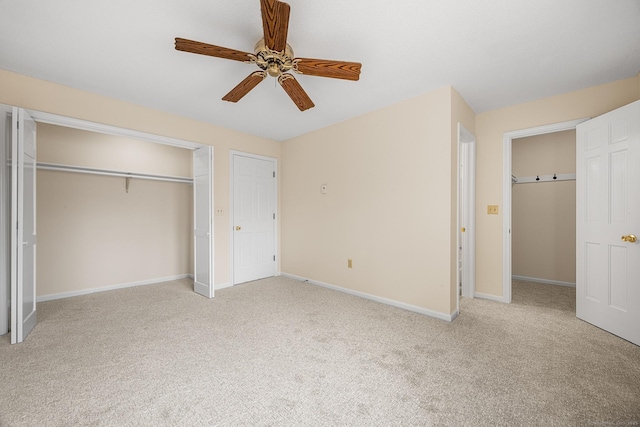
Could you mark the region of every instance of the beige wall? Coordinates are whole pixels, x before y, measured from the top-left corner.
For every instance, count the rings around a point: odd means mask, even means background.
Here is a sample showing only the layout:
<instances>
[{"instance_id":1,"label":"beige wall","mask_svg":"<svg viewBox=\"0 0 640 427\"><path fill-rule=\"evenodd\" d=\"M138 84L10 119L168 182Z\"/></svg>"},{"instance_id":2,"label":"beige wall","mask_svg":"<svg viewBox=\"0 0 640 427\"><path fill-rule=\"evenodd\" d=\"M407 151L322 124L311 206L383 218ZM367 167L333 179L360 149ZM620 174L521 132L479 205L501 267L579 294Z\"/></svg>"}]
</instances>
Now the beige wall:
<instances>
[{"instance_id":1,"label":"beige wall","mask_svg":"<svg viewBox=\"0 0 640 427\"><path fill-rule=\"evenodd\" d=\"M468 122L466 126L473 129L472 112L450 86L433 92L287 141L283 144L282 189L283 226L282 230L283 272L404 303L449 315L455 307L451 289L454 284L451 254L455 253L452 243L455 215L450 212L455 203L455 186L452 182L457 131L453 132L452 113ZM321 184L328 184L328 194L320 194ZM347 268L347 259L353 259L353 269Z\"/></svg>"},{"instance_id":2,"label":"beige wall","mask_svg":"<svg viewBox=\"0 0 640 427\"><path fill-rule=\"evenodd\" d=\"M453 129L459 119L473 132L473 115L456 93L448 87L291 140L282 144L200 122L0 70L0 103L22 107L211 145L215 147L214 204L228 212L229 202L229 150L238 150L279 158L281 206L281 271L396 300L442 313L450 313L455 303L452 279L454 272L455 201ZM479 114L475 118L475 132L477 139L477 252L476 291L497 296L502 295L502 215L486 215L486 204L502 204L502 140L505 132L602 114L640 98L640 76L595 87ZM223 284L229 281L229 217L215 217L215 284ZM320 196L319 185L329 184L329 194ZM354 259L354 269L346 269L346 258Z\"/></svg>"},{"instance_id":3,"label":"beige wall","mask_svg":"<svg viewBox=\"0 0 640 427\"><path fill-rule=\"evenodd\" d=\"M187 184L132 179L127 193L124 178L119 178L57 171L39 170L37 174L37 230L38 234L37 257L38 296L73 292L182 275L192 273L192 186ZM191 177L192 151L159 144L40 123L38 127L38 162L116 170L127 172Z\"/></svg>"},{"instance_id":4,"label":"beige wall","mask_svg":"<svg viewBox=\"0 0 640 427\"><path fill-rule=\"evenodd\" d=\"M37 123L37 148L38 162L62 164L149 174L154 174L192 178L192 150L135 139L80 130L66 127L42 123Z\"/></svg>"},{"instance_id":5,"label":"beige wall","mask_svg":"<svg viewBox=\"0 0 640 427\"><path fill-rule=\"evenodd\" d=\"M6 71L0 69L0 103L31 109L134 130L210 145L214 147L214 207L224 209L225 215L214 217L215 285L227 284L230 280L229 253L229 242L230 220L228 216L229 208L229 150L235 150L253 153L280 159L281 144L271 140L245 134L198 121L135 105Z\"/></svg>"},{"instance_id":6,"label":"beige wall","mask_svg":"<svg viewBox=\"0 0 640 427\"><path fill-rule=\"evenodd\" d=\"M569 283L575 283L576 267L576 205L575 180L516 184L512 186L512 275ZM513 174L520 177L575 173L576 169L576 130L570 130L512 140L512 168Z\"/></svg>"},{"instance_id":7,"label":"beige wall","mask_svg":"<svg viewBox=\"0 0 640 427\"><path fill-rule=\"evenodd\" d=\"M486 206L490 204L502 205L502 168L503 134L507 132L588 117L594 117L640 99L639 77L627 79L527 103L478 114L476 118L477 156L477 184L476 193L477 211L477 224L476 292L497 296L502 296L502 245L503 241L502 228L502 208L499 215L487 215Z\"/></svg>"}]
</instances>

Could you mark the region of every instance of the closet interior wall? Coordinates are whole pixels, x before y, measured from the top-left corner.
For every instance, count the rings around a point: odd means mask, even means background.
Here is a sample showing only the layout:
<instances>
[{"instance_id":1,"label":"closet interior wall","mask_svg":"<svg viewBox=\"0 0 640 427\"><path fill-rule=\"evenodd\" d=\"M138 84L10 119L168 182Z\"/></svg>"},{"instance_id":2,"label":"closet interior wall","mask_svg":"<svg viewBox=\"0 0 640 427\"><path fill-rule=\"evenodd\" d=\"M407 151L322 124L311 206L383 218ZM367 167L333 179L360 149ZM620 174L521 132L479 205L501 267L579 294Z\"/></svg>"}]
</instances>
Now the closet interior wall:
<instances>
[{"instance_id":1,"label":"closet interior wall","mask_svg":"<svg viewBox=\"0 0 640 427\"><path fill-rule=\"evenodd\" d=\"M576 199L575 180L570 180L521 183L513 183L512 189L512 277L564 285L575 286L576 254L575 241L576 219ZM514 176L546 176L576 174L575 149L575 129L513 140L512 151L512 170Z\"/></svg>"},{"instance_id":2,"label":"closet interior wall","mask_svg":"<svg viewBox=\"0 0 640 427\"><path fill-rule=\"evenodd\" d=\"M37 169L37 228L38 238L37 261L38 299L42 300L89 291L174 278L192 274L192 225L193 187L189 183L106 176L75 172ZM38 163L44 163L146 174L192 178L192 150L127 138L40 123L37 128L38 148Z\"/></svg>"}]
</instances>

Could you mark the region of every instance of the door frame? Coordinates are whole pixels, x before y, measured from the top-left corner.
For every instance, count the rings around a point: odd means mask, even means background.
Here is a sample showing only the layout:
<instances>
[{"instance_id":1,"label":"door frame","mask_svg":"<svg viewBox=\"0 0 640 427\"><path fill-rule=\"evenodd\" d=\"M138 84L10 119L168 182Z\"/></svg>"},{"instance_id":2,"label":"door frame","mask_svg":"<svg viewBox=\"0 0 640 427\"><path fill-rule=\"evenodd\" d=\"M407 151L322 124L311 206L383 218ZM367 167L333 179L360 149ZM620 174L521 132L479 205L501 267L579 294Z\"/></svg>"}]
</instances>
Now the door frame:
<instances>
[{"instance_id":1,"label":"door frame","mask_svg":"<svg viewBox=\"0 0 640 427\"><path fill-rule=\"evenodd\" d=\"M457 227L456 234L457 238L456 261L456 292L457 310L459 311L460 294L458 287L461 279L468 279L463 281L462 296L470 298L475 297L475 272L476 210L475 195L476 181L476 137L458 122L458 145L457 200L464 198L461 211L460 203L457 204ZM461 167L466 164L466 174L461 174ZM463 237L460 229L464 225L467 229ZM460 249L461 243L464 248L462 258L460 260ZM465 224L462 224L462 217L466 218ZM459 267L462 262L462 273Z\"/></svg>"},{"instance_id":2,"label":"door frame","mask_svg":"<svg viewBox=\"0 0 640 427\"><path fill-rule=\"evenodd\" d=\"M24 109L36 122L50 124L87 131L131 138L193 150L207 145L190 141L129 129L64 116L27 109Z\"/></svg>"},{"instance_id":3,"label":"door frame","mask_svg":"<svg viewBox=\"0 0 640 427\"><path fill-rule=\"evenodd\" d=\"M573 120L535 127L506 132L503 135L503 200L502 204L503 220L503 267L502 278L503 288L501 301L505 303L511 303L512 297L512 241L511 236L512 214L512 141L515 139L569 130L575 130L577 125L591 118L582 118Z\"/></svg>"},{"instance_id":4,"label":"door frame","mask_svg":"<svg viewBox=\"0 0 640 427\"><path fill-rule=\"evenodd\" d=\"M7 121L7 114L12 114L12 107L0 105L0 133L1 131L0 140L5 141L0 146L0 251L0 336L9 332L10 318L10 310L9 306L10 296L10 266L8 260L10 251L10 228L11 204L7 164L8 145L11 144L10 138L10 134Z\"/></svg>"},{"instance_id":5,"label":"door frame","mask_svg":"<svg viewBox=\"0 0 640 427\"><path fill-rule=\"evenodd\" d=\"M279 245L278 236L279 224L278 181L279 177L278 160L277 158L250 153L234 150L230 150L229 157L229 210L229 218L228 222L229 230L229 267L230 273L229 286L235 286L234 267L234 232L233 228L234 208L234 156L237 155L245 157L273 162L275 174L274 189L274 209L275 213L274 232L274 251L276 258L276 264L274 273L275 277L280 275L280 268Z\"/></svg>"}]
</instances>

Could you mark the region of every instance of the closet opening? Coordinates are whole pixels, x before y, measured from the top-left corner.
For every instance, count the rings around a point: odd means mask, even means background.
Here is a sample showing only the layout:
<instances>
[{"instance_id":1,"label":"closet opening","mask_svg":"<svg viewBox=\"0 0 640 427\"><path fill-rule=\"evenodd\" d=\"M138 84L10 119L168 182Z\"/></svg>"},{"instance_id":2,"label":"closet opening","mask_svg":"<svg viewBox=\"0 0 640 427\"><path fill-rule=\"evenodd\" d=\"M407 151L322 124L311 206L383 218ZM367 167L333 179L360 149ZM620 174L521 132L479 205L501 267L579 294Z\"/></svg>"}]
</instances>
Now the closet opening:
<instances>
[{"instance_id":1,"label":"closet opening","mask_svg":"<svg viewBox=\"0 0 640 427\"><path fill-rule=\"evenodd\" d=\"M193 274L192 264L193 224L192 152L188 149L38 122L37 127L36 219L38 241L36 267L38 302L113 288L185 278Z\"/></svg>"},{"instance_id":2,"label":"closet opening","mask_svg":"<svg viewBox=\"0 0 640 427\"><path fill-rule=\"evenodd\" d=\"M33 119L36 130L36 209L36 257L32 263L38 283L35 301L39 302L109 290L186 278L192 279L194 292L213 298L213 230L212 203L213 147L207 145L40 112L12 107L14 112L22 112ZM3 207L0 217L2 225L0 255L4 273L0 281L1 310L0 335L8 332L13 322L9 303L13 295L13 277L7 273L15 267L8 254L14 243L8 232L13 220L11 145L21 132L11 132L12 106L1 106L3 114L1 141L2 167L0 171L0 185Z\"/></svg>"},{"instance_id":3,"label":"closet opening","mask_svg":"<svg viewBox=\"0 0 640 427\"><path fill-rule=\"evenodd\" d=\"M513 166L513 150L519 139L524 139L526 146L528 137L540 137L539 143L549 137L553 142L555 133L568 138L569 133L563 134L566 130L573 133L573 140L569 144L575 153L575 126L589 119L584 118L575 120L508 132L503 135L503 264L502 281L503 285L502 302L512 303L512 283L514 276L512 258L518 256L518 268L522 278L546 280L546 285L575 284L575 235L566 237L570 230L557 230L558 225L546 224L545 235L549 236L549 227L556 227L553 237L547 238L547 247L541 248L544 242L540 242L538 236L518 241L518 255L513 254L513 242L518 231L513 226L513 192L515 186L522 186L516 189L518 199L521 199L522 188L525 188L524 193L528 191L525 186L532 186L529 191L541 193L546 185L558 187L551 187L552 191L559 193L556 197L568 196L570 200L562 199L563 209L567 209L565 203L572 203L575 207L575 181L570 170L555 170L562 166L554 164L556 153L550 153L548 158L543 155L539 166L528 164L528 159L523 160L523 170L519 171ZM571 268L554 258L538 253L532 257L527 256L533 248L557 254L560 247L554 242L559 234L568 239L561 243L573 246L573 276L566 272ZM529 227L539 227L542 216L553 216L559 208L550 194L536 206L536 210L541 211L541 216L534 217L532 221L536 224ZM529 228L522 228L522 212L517 218L516 228L520 223L520 230L526 238ZM569 185L562 184L573 182L573 197L567 195ZM567 160L568 164L573 163L573 174L575 174L575 154L572 160ZM528 142L535 147L536 140L532 139ZM543 143L543 145L554 144L551 142ZM575 222L575 209L572 215ZM542 166L546 169L534 169ZM575 233L575 223L572 232ZM538 267L531 267L532 263ZM523 217L526 221L527 214Z\"/></svg>"},{"instance_id":4,"label":"closet opening","mask_svg":"<svg viewBox=\"0 0 640 427\"><path fill-rule=\"evenodd\" d=\"M575 313L576 253L576 134L575 129L512 139L512 202L511 206L512 258L512 300L548 307L558 305Z\"/></svg>"}]
</instances>

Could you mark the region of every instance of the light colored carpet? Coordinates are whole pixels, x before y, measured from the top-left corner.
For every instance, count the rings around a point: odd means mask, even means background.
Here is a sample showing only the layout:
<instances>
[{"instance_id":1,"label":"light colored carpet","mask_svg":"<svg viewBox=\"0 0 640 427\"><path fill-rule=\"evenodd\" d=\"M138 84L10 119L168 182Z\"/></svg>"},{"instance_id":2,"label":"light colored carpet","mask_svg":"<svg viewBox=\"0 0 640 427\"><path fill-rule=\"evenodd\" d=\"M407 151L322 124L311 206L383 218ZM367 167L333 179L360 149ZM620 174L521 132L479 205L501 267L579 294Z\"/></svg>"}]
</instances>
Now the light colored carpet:
<instances>
[{"instance_id":1,"label":"light colored carpet","mask_svg":"<svg viewBox=\"0 0 640 427\"><path fill-rule=\"evenodd\" d=\"M300 426L347 425L382 426L507 426L640 425L640 348L575 318L575 289L515 282L511 306L480 299L462 299L460 316L451 324L406 311L278 276L218 291L212 301L192 293L189 279L41 303L38 307L39 322L24 344L10 346L8 334L0 338L0 426L227 426L247 425Z\"/></svg>"}]
</instances>

